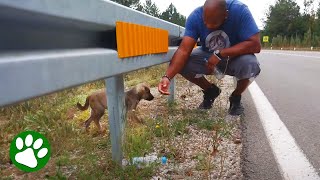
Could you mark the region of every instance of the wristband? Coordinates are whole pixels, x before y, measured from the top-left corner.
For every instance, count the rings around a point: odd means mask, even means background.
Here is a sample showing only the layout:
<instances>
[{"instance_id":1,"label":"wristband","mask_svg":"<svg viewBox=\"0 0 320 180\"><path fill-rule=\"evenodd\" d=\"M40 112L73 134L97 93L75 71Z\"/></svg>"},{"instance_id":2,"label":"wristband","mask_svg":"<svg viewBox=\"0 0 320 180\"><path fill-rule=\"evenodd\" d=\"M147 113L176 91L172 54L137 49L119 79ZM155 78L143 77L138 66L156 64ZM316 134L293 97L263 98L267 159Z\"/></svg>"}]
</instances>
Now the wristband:
<instances>
[{"instance_id":1,"label":"wristband","mask_svg":"<svg viewBox=\"0 0 320 180\"><path fill-rule=\"evenodd\" d=\"M167 75L165 75L161 77L164 78L164 77L168 79L170 81L171 81L171 77L170 79Z\"/></svg>"},{"instance_id":2,"label":"wristband","mask_svg":"<svg viewBox=\"0 0 320 180\"><path fill-rule=\"evenodd\" d=\"M220 50L215 50L213 54L221 61L222 59L220 52Z\"/></svg>"}]
</instances>

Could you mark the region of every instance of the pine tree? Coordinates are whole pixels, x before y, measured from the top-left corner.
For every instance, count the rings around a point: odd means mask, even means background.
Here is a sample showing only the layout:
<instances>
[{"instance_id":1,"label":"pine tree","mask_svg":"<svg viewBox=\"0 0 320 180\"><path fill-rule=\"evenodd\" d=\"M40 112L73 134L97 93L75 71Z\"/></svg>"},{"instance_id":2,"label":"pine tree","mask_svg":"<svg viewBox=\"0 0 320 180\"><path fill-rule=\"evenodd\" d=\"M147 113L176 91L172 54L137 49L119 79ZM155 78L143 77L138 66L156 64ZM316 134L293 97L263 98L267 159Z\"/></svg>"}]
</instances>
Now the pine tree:
<instances>
[{"instance_id":1,"label":"pine tree","mask_svg":"<svg viewBox=\"0 0 320 180\"><path fill-rule=\"evenodd\" d=\"M174 23L181 26L185 26L186 19L187 18L179 13L178 12L175 6L171 3L167 9L162 13L160 17L161 17L161 19Z\"/></svg>"},{"instance_id":2,"label":"pine tree","mask_svg":"<svg viewBox=\"0 0 320 180\"><path fill-rule=\"evenodd\" d=\"M295 40L293 36L291 36L290 39L290 47L296 47Z\"/></svg>"},{"instance_id":3,"label":"pine tree","mask_svg":"<svg viewBox=\"0 0 320 180\"><path fill-rule=\"evenodd\" d=\"M146 0L145 4L142 7L142 12L143 12L152 16L157 17L159 18L160 16L160 11L158 7L157 7L155 3L154 3L150 0Z\"/></svg>"},{"instance_id":4,"label":"pine tree","mask_svg":"<svg viewBox=\"0 0 320 180\"><path fill-rule=\"evenodd\" d=\"M306 47L310 47L311 46L312 36L311 32L311 28L309 28L309 30L304 34L303 45Z\"/></svg>"}]
</instances>

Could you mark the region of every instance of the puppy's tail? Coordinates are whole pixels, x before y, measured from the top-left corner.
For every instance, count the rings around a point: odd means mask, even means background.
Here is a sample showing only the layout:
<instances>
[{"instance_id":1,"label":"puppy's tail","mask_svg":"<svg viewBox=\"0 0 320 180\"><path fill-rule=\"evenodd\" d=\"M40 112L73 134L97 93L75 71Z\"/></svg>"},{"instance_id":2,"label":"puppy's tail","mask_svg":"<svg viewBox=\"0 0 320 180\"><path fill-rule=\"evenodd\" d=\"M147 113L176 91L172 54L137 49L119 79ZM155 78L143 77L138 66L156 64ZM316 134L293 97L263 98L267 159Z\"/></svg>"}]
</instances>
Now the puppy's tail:
<instances>
[{"instance_id":1,"label":"puppy's tail","mask_svg":"<svg viewBox=\"0 0 320 180\"><path fill-rule=\"evenodd\" d=\"M87 110L89 106L89 97L88 98L87 96L86 101L84 105L83 107L78 101L77 105L78 109L82 111Z\"/></svg>"}]
</instances>

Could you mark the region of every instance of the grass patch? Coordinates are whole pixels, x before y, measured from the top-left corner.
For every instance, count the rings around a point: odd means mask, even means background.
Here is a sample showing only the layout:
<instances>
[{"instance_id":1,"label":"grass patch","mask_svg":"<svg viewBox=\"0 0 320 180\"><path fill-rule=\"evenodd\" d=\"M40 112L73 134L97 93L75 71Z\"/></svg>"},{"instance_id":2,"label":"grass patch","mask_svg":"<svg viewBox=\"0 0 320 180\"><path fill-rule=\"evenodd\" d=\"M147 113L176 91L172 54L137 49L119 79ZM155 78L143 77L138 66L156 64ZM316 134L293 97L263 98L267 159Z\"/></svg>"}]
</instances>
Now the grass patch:
<instances>
[{"instance_id":1,"label":"grass patch","mask_svg":"<svg viewBox=\"0 0 320 180\"><path fill-rule=\"evenodd\" d=\"M150 179L155 170L155 164L138 170L135 166L128 166L124 168L117 165L111 160L111 144L109 134L103 135L97 135L92 132L86 133L83 128L83 122L89 117L89 111L78 111L75 104L79 102L83 104L87 95L94 91L105 87L104 80L98 81L74 88L65 90L45 96L37 98L11 106L0 108L0 160L1 164L7 164L10 162L9 153L9 147L12 140L19 132L27 130L33 130L39 132L49 139L51 146L51 160L45 168L45 170L36 172L31 175L26 173L21 174L11 170L3 166L0 170L1 179L12 179L16 176L26 177L36 179L40 178L53 179ZM153 129L145 126L135 127L126 130L125 157L129 157L142 156L146 153L150 152L152 147ZM165 71L167 64L160 65L132 72L125 75L125 82L126 86L133 86L142 82L147 82L152 86L156 86ZM104 116L101 123L106 127L105 118Z\"/></svg>"},{"instance_id":2,"label":"grass patch","mask_svg":"<svg viewBox=\"0 0 320 180\"><path fill-rule=\"evenodd\" d=\"M149 85L153 87L158 85L159 82L161 77L163 76L166 70L167 66L167 64L163 64L155 66L154 66L139 70L131 72L125 75L125 78L124 76L126 86L129 87L133 86L139 83L145 82L149 84Z\"/></svg>"},{"instance_id":3,"label":"grass patch","mask_svg":"<svg viewBox=\"0 0 320 180\"><path fill-rule=\"evenodd\" d=\"M188 133L186 128L188 124L188 122L186 121L180 120L176 120L178 121L174 121L172 124L172 127L174 131L175 136L184 134Z\"/></svg>"},{"instance_id":4,"label":"grass patch","mask_svg":"<svg viewBox=\"0 0 320 180\"><path fill-rule=\"evenodd\" d=\"M142 127L131 128L127 128L126 131L126 135L125 139L124 148L125 153L128 157L128 159L133 159L131 158L136 157L143 156L151 151L152 145L152 139L151 139L153 135L151 130L148 128L144 126L140 126Z\"/></svg>"},{"instance_id":5,"label":"grass patch","mask_svg":"<svg viewBox=\"0 0 320 180\"><path fill-rule=\"evenodd\" d=\"M1 177L0 176L0 180L14 180L14 179L13 175L9 175L11 176ZM0 175L1 175L1 174L0 173Z\"/></svg>"},{"instance_id":6,"label":"grass patch","mask_svg":"<svg viewBox=\"0 0 320 180\"><path fill-rule=\"evenodd\" d=\"M112 161L111 150L111 145L109 133L101 135L91 131L88 133L84 132L83 123L89 116L89 111L78 111L76 107L77 102L83 104L87 95L91 92L105 87L104 80L99 81L27 101L16 105L3 108L0 109L0 162L7 165L10 161L8 153L10 144L15 135L22 131L29 130L33 130L39 132L49 139L51 146L51 159L45 169L31 174L25 173L18 173L9 168L1 168L0 173L1 179L12 179L17 176L23 179L27 176L27 179L140 179L150 179L158 165L156 163L139 170L136 166L131 165L124 167L119 166ZM168 143L173 138L188 133L187 128L190 125L194 125L201 129L215 130L219 133L217 139L228 134L227 127L221 121L211 119L207 111L191 110L184 110L179 108L179 104L172 102L167 105L166 112L155 119L145 119L146 124L132 127L127 127L124 142L124 156L127 160L138 156L142 156L154 151L152 146L154 142L159 142L161 147L165 147L165 143ZM130 87L142 82L146 82L152 86L156 86L165 71L167 64L160 65L129 73L125 77L126 86ZM167 155L168 159L179 159L181 153L176 145L169 143ZM106 117L105 115L102 120L102 125L107 128ZM178 117L173 119L169 119L169 113L171 117ZM226 131L219 130L224 127Z\"/></svg>"},{"instance_id":7,"label":"grass patch","mask_svg":"<svg viewBox=\"0 0 320 180\"><path fill-rule=\"evenodd\" d=\"M206 154L200 153L202 154L198 154L196 157L196 158L198 161L197 165L196 166L196 170L200 171L204 171L210 169L210 161L208 161L208 157L209 158L211 157Z\"/></svg>"}]
</instances>

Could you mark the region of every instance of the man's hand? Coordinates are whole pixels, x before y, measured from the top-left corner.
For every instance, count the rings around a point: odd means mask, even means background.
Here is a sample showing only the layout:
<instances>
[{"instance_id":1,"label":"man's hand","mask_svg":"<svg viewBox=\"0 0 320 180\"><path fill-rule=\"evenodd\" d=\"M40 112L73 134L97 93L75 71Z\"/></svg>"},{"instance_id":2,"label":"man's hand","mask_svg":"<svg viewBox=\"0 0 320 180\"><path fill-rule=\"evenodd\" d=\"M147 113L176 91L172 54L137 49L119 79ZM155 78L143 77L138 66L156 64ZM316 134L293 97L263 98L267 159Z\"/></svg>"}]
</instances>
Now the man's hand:
<instances>
[{"instance_id":1,"label":"man's hand","mask_svg":"<svg viewBox=\"0 0 320 180\"><path fill-rule=\"evenodd\" d=\"M174 54L171 60L168 68L166 72L166 75L171 75L168 77L172 78L182 70L188 59L196 43L196 41L195 39L191 37L186 36L184 37L183 37L182 41L179 47L175 53ZM160 82L158 86L158 89L161 94L167 95L171 94L169 92L170 81L167 77L163 77Z\"/></svg>"},{"instance_id":2,"label":"man's hand","mask_svg":"<svg viewBox=\"0 0 320 180\"><path fill-rule=\"evenodd\" d=\"M168 78L164 77L163 77L160 82L158 86L158 89L161 94L168 95L170 94L168 90L169 90L170 82Z\"/></svg>"},{"instance_id":3,"label":"man's hand","mask_svg":"<svg viewBox=\"0 0 320 180\"><path fill-rule=\"evenodd\" d=\"M220 60L215 55L211 55L211 57L209 59L207 63L207 67L209 74L212 74L213 70L214 72L214 67L218 64Z\"/></svg>"}]
</instances>

